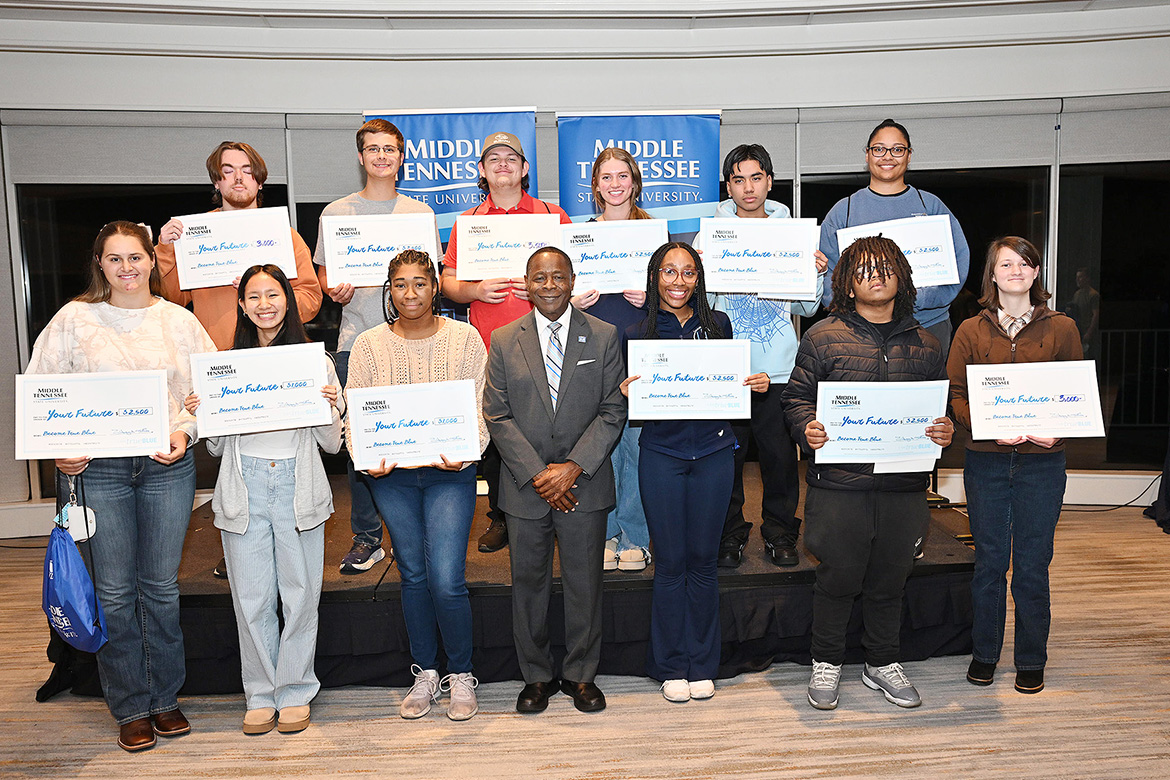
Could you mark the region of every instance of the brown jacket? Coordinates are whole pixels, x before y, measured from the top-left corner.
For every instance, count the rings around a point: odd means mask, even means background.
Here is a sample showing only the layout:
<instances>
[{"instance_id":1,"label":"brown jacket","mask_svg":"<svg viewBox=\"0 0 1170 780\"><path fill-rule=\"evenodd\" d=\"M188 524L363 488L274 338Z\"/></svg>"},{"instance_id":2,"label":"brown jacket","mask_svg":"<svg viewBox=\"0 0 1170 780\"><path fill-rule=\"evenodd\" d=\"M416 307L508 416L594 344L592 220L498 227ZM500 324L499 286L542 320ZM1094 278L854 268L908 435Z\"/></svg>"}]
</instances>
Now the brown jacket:
<instances>
[{"instance_id":1,"label":"brown jacket","mask_svg":"<svg viewBox=\"0 0 1170 780\"><path fill-rule=\"evenodd\" d=\"M952 408L957 422L970 432L971 420L967 388L966 365L971 364L991 364L1080 360L1083 356L1080 335L1074 321L1063 313L1053 311L1043 304L1037 304L1031 321L1011 340L998 321L997 313L986 310L960 324L952 343L947 364ZM1014 447L999 445L990 440L972 441L967 444L968 449L979 451L1006 452L1016 451L1027 454L1053 452L1063 449L1065 443L1059 439L1050 450L1028 442Z\"/></svg>"}]
</instances>

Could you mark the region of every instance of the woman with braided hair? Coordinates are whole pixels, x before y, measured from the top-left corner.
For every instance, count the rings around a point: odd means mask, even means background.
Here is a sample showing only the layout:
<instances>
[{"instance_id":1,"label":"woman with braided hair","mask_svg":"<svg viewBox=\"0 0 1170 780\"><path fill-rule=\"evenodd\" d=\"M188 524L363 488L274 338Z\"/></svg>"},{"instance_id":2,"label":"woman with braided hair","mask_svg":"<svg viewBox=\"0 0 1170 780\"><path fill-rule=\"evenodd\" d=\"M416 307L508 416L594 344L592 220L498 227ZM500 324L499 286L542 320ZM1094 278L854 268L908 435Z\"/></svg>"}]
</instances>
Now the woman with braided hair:
<instances>
[{"instance_id":1,"label":"woman with braided hair","mask_svg":"<svg viewBox=\"0 0 1170 780\"><path fill-rule=\"evenodd\" d=\"M663 682L662 691L667 701L682 702L713 697L721 644L718 614L717 555L733 481L735 436L727 420L645 421L640 441L639 476L643 504L656 556L654 577L648 675ZM688 243L670 242L660 247L651 258L647 270L646 319L626 329L622 341L634 339L731 339L733 335L728 315L709 308L700 256ZM770 384L767 373L750 375L744 382L755 392L764 392ZM623 395L639 376L629 376L622 384Z\"/></svg>"},{"instance_id":2,"label":"woman with braided hair","mask_svg":"<svg viewBox=\"0 0 1170 780\"><path fill-rule=\"evenodd\" d=\"M424 467L407 468L385 463L367 471L374 501L393 538L401 577L402 606L412 654L415 682L399 707L402 718L415 719L426 715L442 690L451 692L447 716L453 720L468 720L478 711L472 667L472 616L465 577L466 551L476 500L474 462L452 462L441 456L441 461ZM473 327L438 315L439 286L433 261L426 252L403 250L388 266L385 323L361 333L354 343L350 357L347 389L471 379L475 384L477 408L481 408L487 352L482 339ZM441 679L437 667L440 635L447 660L447 675ZM481 414L478 420L481 453L489 437ZM346 439L353 455L348 419Z\"/></svg>"}]
</instances>

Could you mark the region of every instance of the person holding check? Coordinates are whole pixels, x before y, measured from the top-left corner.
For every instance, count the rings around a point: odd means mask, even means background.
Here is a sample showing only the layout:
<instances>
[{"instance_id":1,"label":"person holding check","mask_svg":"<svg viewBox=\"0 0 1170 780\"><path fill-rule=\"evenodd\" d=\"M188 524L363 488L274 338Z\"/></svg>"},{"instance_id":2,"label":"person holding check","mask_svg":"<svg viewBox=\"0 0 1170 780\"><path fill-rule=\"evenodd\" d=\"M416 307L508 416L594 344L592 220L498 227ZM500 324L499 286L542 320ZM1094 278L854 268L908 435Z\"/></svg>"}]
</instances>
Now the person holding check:
<instances>
[{"instance_id":1,"label":"person holding check","mask_svg":"<svg viewBox=\"0 0 1170 780\"><path fill-rule=\"evenodd\" d=\"M120 729L118 743L127 752L154 747L157 735L174 736L187 733L191 726L178 707L177 694L185 679L185 655L179 619L178 569L195 494L195 465L188 445L196 439L196 420L183 409L183 399L191 390L190 355L217 349L200 322L188 311L165 300L149 232L141 225L119 220L105 225L97 235L89 268L89 287L55 315L35 342L27 373L44 374L152 370L164 369L167 373L171 449L146 457L89 458L83 457L56 459L58 496L67 496L76 477L84 480L84 498L96 517L96 530L91 541L94 586L107 621L108 641L96 654L105 700Z\"/></svg>"},{"instance_id":2,"label":"person holding check","mask_svg":"<svg viewBox=\"0 0 1170 780\"><path fill-rule=\"evenodd\" d=\"M167 300L185 307L189 305L220 350L232 348L238 317L238 279L233 284L189 290L181 290L174 243L183 235L184 225L180 219L172 218L160 230L156 248L163 293ZM219 207L213 211L234 211L260 208L263 200L263 189L268 173L265 161L253 147L245 142L222 141L206 159L206 168L213 187L212 202ZM314 272L309 248L295 229L290 228L297 273L293 286L300 316L307 322L316 316L322 300L322 291ZM213 569L213 575L220 578L227 577L225 559L221 558Z\"/></svg>"},{"instance_id":3,"label":"person holding check","mask_svg":"<svg viewBox=\"0 0 1170 780\"><path fill-rule=\"evenodd\" d=\"M975 568L971 583L973 607L973 656L966 678L974 685L991 685L1005 636L1007 569L1012 568L1011 590L1015 607L1015 689L1022 693L1037 693L1043 689L1047 642L1051 618L1048 571L1053 554L1054 536L1066 485L1064 441L1029 434L991 441L969 441L963 474L971 531L976 547ZM948 361L951 404L958 422L970 430L971 419L966 368L970 365L1081 360L1082 339L1073 319L1044 305L1049 296L1041 277L1042 258L1035 246L1024 238L1009 236L990 243L981 288L984 311L960 324Z\"/></svg>"},{"instance_id":4,"label":"person holding check","mask_svg":"<svg viewBox=\"0 0 1170 780\"><path fill-rule=\"evenodd\" d=\"M816 462L815 453L829 440L823 423L817 420L818 383L825 381L874 382L939 380L946 376L939 341L912 317L916 293L908 263L901 249L887 237L867 237L860 239L844 251L831 279L834 291L831 316L807 329L782 401L794 435L815 460L808 466L805 511L807 549L818 559L813 599L812 644L813 671L807 694L812 707L828 710L837 707L839 682L846 651L846 631L856 597L862 597L864 666L861 677L866 686L882 692L887 700L901 707L916 707L922 702L899 662L903 590L914 563L915 546L925 533L930 518L926 497L929 473L875 473L874 464ZM923 434L942 447L950 445L954 424L942 416L923 428Z\"/></svg>"},{"instance_id":5,"label":"person holding check","mask_svg":"<svg viewBox=\"0 0 1170 780\"><path fill-rule=\"evenodd\" d=\"M324 217L396 214L433 214L431 207L398 192L396 182L405 154L405 142L401 130L385 119L370 119L356 133L356 145L366 181L363 189L332 202L322 211L314 260L321 287L331 299L343 307L335 357L340 381L346 383L348 362L353 344L359 334L382 323L385 316L382 288L376 287L357 287L346 282L330 285L326 269ZM382 544L382 520L378 515L364 477L355 471L352 461L347 461L346 468L351 497L350 521L353 543L339 565L341 574L358 574L369 570L386 556Z\"/></svg>"},{"instance_id":6,"label":"person holding check","mask_svg":"<svg viewBox=\"0 0 1170 780\"><path fill-rule=\"evenodd\" d=\"M215 526L220 529L238 632L246 710L242 725L244 734L263 734L275 727L282 733L300 732L310 724L310 703L320 688L314 666L324 550L324 524L333 511L332 494L318 448L334 454L341 446L341 416L345 410L332 360L326 357L326 383L320 390L332 408L332 422L328 425L208 438L207 449L221 460L212 503ZM238 289L239 310L233 350L308 343L292 286L278 265L256 265L244 271ZM194 415L201 397L192 393L186 400L186 410Z\"/></svg>"},{"instance_id":7,"label":"person holding check","mask_svg":"<svg viewBox=\"0 0 1170 780\"><path fill-rule=\"evenodd\" d=\"M184 227L180 219L172 218L160 230L156 249L164 292L167 299L182 306L192 305L195 314L221 350L232 348L237 319L237 281L231 285L185 290L180 289L174 243L183 235ZM213 187L212 202L218 205L217 212L260 208L263 198L262 190L268 173L264 160L252 146L243 142L223 141L207 157L206 168ZM322 291L314 271L309 248L296 230L290 228L298 276L292 282L301 319L307 323L317 315L322 299Z\"/></svg>"},{"instance_id":8,"label":"person holding check","mask_svg":"<svg viewBox=\"0 0 1170 780\"><path fill-rule=\"evenodd\" d=\"M733 482L735 434L726 420L646 420L640 440L639 478L643 505L656 554L647 673L662 682L662 695L670 702L712 698L721 649L717 571L717 555ZM688 243L667 242L654 253L647 268L647 309L645 319L628 327L623 336L623 348L634 339L733 339L728 315L710 310L699 255ZM755 373L744 380L753 392L766 392L770 382L767 373ZM630 376L620 386L625 396L640 375Z\"/></svg>"},{"instance_id":9,"label":"person holding check","mask_svg":"<svg viewBox=\"0 0 1170 780\"><path fill-rule=\"evenodd\" d=\"M617 504L607 517L605 570L643 570L651 560L649 533L641 502L637 472L641 425L630 426L628 420L611 458L613 464ZM641 172L636 160L623 148L609 147L602 150L593 164L591 184L594 202L601 213L589 221L609 221L652 219L651 215L637 205L642 189ZM572 297L573 306L615 326L620 334L629 326L643 319L646 294L644 288L600 295L595 289Z\"/></svg>"},{"instance_id":10,"label":"person holding check","mask_svg":"<svg viewBox=\"0 0 1170 780\"><path fill-rule=\"evenodd\" d=\"M373 500L394 541L401 579L402 608L410 643L415 681L400 707L400 715L408 720L424 717L443 690L451 692L447 717L458 722L473 717L478 709L472 665L472 615L465 577L467 544L476 503L475 462L450 462L441 453L434 465L403 469L382 459L378 467L366 471ZM464 379L474 381L477 403L483 398L486 349L478 333L471 326L439 315L439 283L432 258L425 252L404 249L391 262L388 269L389 304L382 323L358 335L350 355L347 389L448 381ZM488 433L482 415L477 415L480 451L488 446ZM440 680L438 665L439 636L447 659L447 675ZM351 420L346 418L346 438L351 460L355 460Z\"/></svg>"},{"instance_id":11,"label":"person holding check","mask_svg":"<svg viewBox=\"0 0 1170 780\"><path fill-rule=\"evenodd\" d=\"M555 214L563 225L572 222L560 206L534 198L528 194L529 166L519 139L509 132L496 132L485 138L478 168L479 175L478 186L485 194L484 202L462 213L468 215ZM469 322L480 334L485 345L490 347L493 332L530 312L532 308L524 278L496 278L477 281L462 281L457 278L459 256L457 234L453 229L443 260L442 291L452 301L469 304ZM489 528L478 538L479 552L496 552L508 544L507 524L499 503L501 457L493 444L488 446L483 458L483 472L488 489L489 511Z\"/></svg>"},{"instance_id":12,"label":"person holding check","mask_svg":"<svg viewBox=\"0 0 1170 780\"><path fill-rule=\"evenodd\" d=\"M743 471L750 439L756 437L762 486L761 531L768 559L777 566L795 566L800 562L796 548L801 522L796 513L799 500L799 479L796 450L788 430L780 400L792 369L799 340L792 315L813 316L820 307L819 279L816 299L807 301L769 299L753 294L711 294L711 308L727 314L738 337L752 342L752 365L769 374L770 389L753 396L751 419L732 422L738 445L735 452L735 472L732 495L726 516L719 553L719 566L735 569L740 563L752 526L744 517ZM767 198L773 183L773 163L766 149L758 144L743 144L730 151L723 161L723 175L730 198L720 203L714 216L747 219L788 219L791 215L787 205ZM825 274L828 259L819 250L814 253L817 274Z\"/></svg>"},{"instance_id":13,"label":"person holding check","mask_svg":"<svg viewBox=\"0 0 1170 780\"><path fill-rule=\"evenodd\" d=\"M944 214L949 216L959 280L955 284L926 287L918 290L913 314L916 320L939 341L945 360L951 339L949 308L963 286L969 270L970 251L959 222L938 197L907 184L905 178L913 155L908 130L892 119L885 119L871 132L864 150L870 180L868 186L837 202L826 216L821 226L820 250L827 258L828 273L832 275L841 255L837 237L837 229L911 217ZM827 277L822 302L831 308L835 294L833 286Z\"/></svg>"}]
</instances>

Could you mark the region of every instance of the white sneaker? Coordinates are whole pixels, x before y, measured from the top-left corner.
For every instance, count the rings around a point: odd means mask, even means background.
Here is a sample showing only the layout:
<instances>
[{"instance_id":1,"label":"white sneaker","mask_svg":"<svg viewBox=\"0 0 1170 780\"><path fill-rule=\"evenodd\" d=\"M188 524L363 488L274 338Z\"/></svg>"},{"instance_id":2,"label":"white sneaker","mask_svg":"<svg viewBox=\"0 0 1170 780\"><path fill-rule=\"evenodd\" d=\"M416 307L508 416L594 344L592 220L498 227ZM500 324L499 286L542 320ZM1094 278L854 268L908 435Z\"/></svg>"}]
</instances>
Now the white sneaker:
<instances>
[{"instance_id":1,"label":"white sneaker","mask_svg":"<svg viewBox=\"0 0 1170 780\"><path fill-rule=\"evenodd\" d=\"M615 537L614 539L610 539L605 542L605 550L603 560L603 571L609 571L618 569L618 542Z\"/></svg>"},{"instance_id":2,"label":"white sneaker","mask_svg":"<svg viewBox=\"0 0 1170 780\"><path fill-rule=\"evenodd\" d=\"M909 682L900 663L895 662L881 667L874 667L865 663L862 673L863 683L869 688L882 691L887 700L901 707L910 708L919 706L922 702L916 688Z\"/></svg>"},{"instance_id":3,"label":"white sneaker","mask_svg":"<svg viewBox=\"0 0 1170 780\"><path fill-rule=\"evenodd\" d=\"M684 679L677 679L675 680L668 680L663 683L661 690L665 699L672 702L687 702L691 697L690 683Z\"/></svg>"},{"instance_id":4,"label":"white sneaker","mask_svg":"<svg viewBox=\"0 0 1170 780\"><path fill-rule=\"evenodd\" d=\"M468 673L449 674L440 682L440 689L450 693L450 701L446 717L454 721L462 721L470 719L478 712L477 698L475 689L478 685L478 681L472 674Z\"/></svg>"},{"instance_id":5,"label":"white sneaker","mask_svg":"<svg viewBox=\"0 0 1170 780\"><path fill-rule=\"evenodd\" d=\"M689 692L690 698L699 700L712 698L715 692L715 685L713 680L702 680L698 681L689 681Z\"/></svg>"},{"instance_id":6,"label":"white sneaker","mask_svg":"<svg viewBox=\"0 0 1170 780\"><path fill-rule=\"evenodd\" d=\"M437 671L432 669L424 670L417 665L412 665L411 670L415 677L415 682L404 699L400 706L400 716L405 719L416 719L424 716L430 711L432 702L437 699L440 681Z\"/></svg>"},{"instance_id":7,"label":"white sneaker","mask_svg":"<svg viewBox=\"0 0 1170 780\"><path fill-rule=\"evenodd\" d=\"M813 669L807 692L809 703L815 708L823 710L831 710L837 708L840 675L842 666L818 661L813 660Z\"/></svg>"},{"instance_id":8,"label":"white sneaker","mask_svg":"<svg viewBox=\"0 0 1170 780\"><path fill-rule=\"evenodd\" d=\"M651 561L651 555L647 549L638 547L621 551L618 557L617 568L624 571L637 571L644 570Z\"/></svg>"}]
</instances>

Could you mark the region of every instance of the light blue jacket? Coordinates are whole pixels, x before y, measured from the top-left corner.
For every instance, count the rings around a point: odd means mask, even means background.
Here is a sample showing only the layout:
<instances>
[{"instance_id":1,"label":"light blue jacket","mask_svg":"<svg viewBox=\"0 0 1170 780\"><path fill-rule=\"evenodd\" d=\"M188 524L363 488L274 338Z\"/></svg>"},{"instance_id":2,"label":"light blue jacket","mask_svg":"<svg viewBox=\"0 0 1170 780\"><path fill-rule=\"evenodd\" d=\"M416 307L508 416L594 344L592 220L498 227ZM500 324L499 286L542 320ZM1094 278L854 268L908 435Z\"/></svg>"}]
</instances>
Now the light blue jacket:
<instances>
[{"instance_id":1,"label":"light blue jacket","mask_svg":"<svg viewBox=\"0 0 1170 780\"><path fill-rule=\"evenodd\" d=\"M808 301L791 301L763 298L753 294L707 294L713 309L726 313L731 321L735 338L751 340L751 368L754 373L766 372L773 384L786 384L793 368L799 342L792 320L792 315L813 316L819 308L823 279L819 279L817 299ZM791 218L788 206L768 199L765 203L765 211L769 219ZM728 199L719 204L714 216L724 218L737 216L734 200Z\"/></svg>"}]
</instances>

